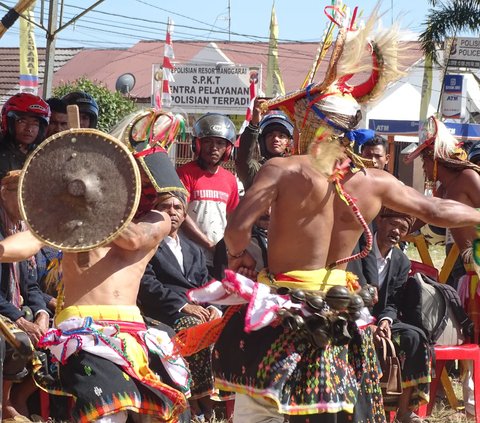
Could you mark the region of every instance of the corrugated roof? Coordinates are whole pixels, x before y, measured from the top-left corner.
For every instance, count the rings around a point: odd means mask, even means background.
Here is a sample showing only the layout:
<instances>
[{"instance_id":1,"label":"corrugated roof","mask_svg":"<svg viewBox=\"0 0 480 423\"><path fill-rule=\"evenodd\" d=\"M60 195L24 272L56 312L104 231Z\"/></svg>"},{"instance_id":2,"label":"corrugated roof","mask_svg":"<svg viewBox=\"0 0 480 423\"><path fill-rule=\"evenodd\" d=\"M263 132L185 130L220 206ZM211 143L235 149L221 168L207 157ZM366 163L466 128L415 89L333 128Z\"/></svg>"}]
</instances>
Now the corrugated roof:
<instances>
[{"instance_id":1,"label":"corrugated roof","mask_svg":"<svg viewBox=\"0 0 480 423\"><path fill-rule=\"evenodd\" d=\"M0 106L11 96L17 93L19 90L18 80L19 76L19 48L1 48L0 51L1 62L0 71ZM82 49L80 48L57 48L56 51L54 65L54 71L56 71L63 66ZM38 48L39 81L40 86L43 82L44 71L45 65L45 48Z\"/></svg>"}]
</instances>

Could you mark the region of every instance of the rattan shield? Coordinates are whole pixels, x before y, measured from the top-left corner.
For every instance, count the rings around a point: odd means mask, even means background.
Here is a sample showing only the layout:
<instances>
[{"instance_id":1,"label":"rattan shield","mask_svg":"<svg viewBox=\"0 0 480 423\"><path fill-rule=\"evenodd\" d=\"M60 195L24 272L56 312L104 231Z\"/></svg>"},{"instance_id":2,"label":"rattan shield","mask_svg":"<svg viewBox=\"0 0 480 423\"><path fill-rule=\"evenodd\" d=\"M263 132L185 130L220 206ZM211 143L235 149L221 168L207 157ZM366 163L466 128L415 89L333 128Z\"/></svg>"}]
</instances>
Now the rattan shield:
<instances>
[{"instance_id":1,"label":"rattan shield","mask_svg":"<svg viewBox=\"0 0 480 423\"><path fill-rule=\"evenodd\" d=\"M133 217L138 206L141 190L140 172L132 153L123 144L113 137L100 131L92 129L71 129L54 135L43 142L27 160L19 184L19 203L21 215L34 235L46 244L67 252L78 252L91 250L112 241L128 224Z\"/></svg>"}]
</instances>

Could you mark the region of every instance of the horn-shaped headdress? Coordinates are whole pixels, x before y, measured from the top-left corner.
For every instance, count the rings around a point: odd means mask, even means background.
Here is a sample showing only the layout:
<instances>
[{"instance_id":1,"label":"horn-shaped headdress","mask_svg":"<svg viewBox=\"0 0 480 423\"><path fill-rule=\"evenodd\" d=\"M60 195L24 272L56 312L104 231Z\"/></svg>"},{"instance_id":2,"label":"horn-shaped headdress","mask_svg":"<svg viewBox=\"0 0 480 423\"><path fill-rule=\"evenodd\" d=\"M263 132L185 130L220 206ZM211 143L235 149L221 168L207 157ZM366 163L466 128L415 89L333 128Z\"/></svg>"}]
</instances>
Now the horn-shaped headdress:
<instances>
[{"instance_id":1,"label":"horn-shaped headdress","mask_svg":"<svg viewBox=\"0 0 480 423\"><path fill-rule=\"evenodd\" d=\"M267 102L264 107L283 110L294 121L299 135L296 145L296 154L303 154L309 151L318 161L317 168L329 176L332 172L333 164L338 156L340 142L348 145L352 141L362 142L364 138L369 139L373 134L367 135L355 130L361 119L360 105L365 104L379 97L389 83L404 75L403 67L404 51L398 44L400 32L397 26L374 33L374 27L379 18L377 5L363 28L354 29L354 24L345 18L341 24L332 50L324 81L310 85L305 88ZM368 72L368 78L359 83L353 81ZM320 127L322 134L317 140L316 135ZM316 145L320 140L323 144L320 149ZM334 146L326 146L335 140ZM332 161L332 147L334 152Z\"/></svg>"},{"instance_id":2,"label":"horn-shaped headdress","mask_svg":"<svg viewBox=\"0 0 480 423\"><path fill-rule=\"evenodd\" d=\"M374 136L373 131L355 130L361 119L361 104L365 104L379 97L384 91L387 85L405 74L403 69L406 49L399 46L400 32L398 26L374 33L374 28L379 17L379 4L378 3L364 27L355 30L354 19L347 17L335 6L333 7L343 18L339 25L338 35L332 51L324 80L319 83L314 83L302 89L264 103L264 107L272 109L281 109L294 121L298 134L295 147L295 154L309 153L316 168L335 183L338 194L350 207L358 220L363 226L367 239L366 247L360 253L337 261L328 266L333 267L366 256L371 249L372 235L354 200L344 189L340 181L345 173L349 171L351 164L363 167L362 163L349 147L352 141L361 144ZM359 84L354 82L358 77L368 71L368 78ZM332 6L327 6L325 13L331 19L327 12Z\"/></svg>"}]
</instances>

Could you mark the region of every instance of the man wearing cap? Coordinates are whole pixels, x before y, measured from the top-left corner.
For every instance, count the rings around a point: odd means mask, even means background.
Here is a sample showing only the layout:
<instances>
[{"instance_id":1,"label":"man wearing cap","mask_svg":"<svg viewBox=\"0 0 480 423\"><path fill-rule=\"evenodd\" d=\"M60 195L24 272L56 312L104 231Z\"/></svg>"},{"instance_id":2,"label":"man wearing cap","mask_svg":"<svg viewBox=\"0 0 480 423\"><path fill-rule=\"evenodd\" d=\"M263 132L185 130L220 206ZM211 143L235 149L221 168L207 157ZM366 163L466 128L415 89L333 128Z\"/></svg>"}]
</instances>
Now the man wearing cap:
<instances>
[{"instance_id":1,"label":"man wearing cap","mask_svg":"<svg viewBox=\"0 0 480 423\"><path fill-rule=\"evenodd\" d=\"M196 304L189 301L187 297L187 291L205 285L209 280L208 271L202 250L194 243L178 231L186 217L186 197L178 193L168 192L160 195L156 209L167 213L171 220L171 229L169 234L160 244L155 254L150 261L142 278L138 298L142 313L148 317L169 325L176 331L210 321L221 316L221 312L216 307L205 304ZM193 385L191 389L192 395L189 400L193 417L203 415L208 420L212 417L213 403L211 399L216 393L213 384L213 375L211 365L211 349L207 349L186 358L192 377Z\"/></svg>"},{"instance_id":2,"label":"man wearing cap","mask_svg":"<svg viewBox=\"0 0 480 423\"><path fill-rule=\"evenodd\" d=\"M421 134L420 143L416 150L409 154L406 159L407 164L418 157L422 158L424 171L426 179L433 182L434 188L440 182L444 198L458 201L469 206L476 208L480 207L480 167L467 160L467 156L461 145L450 133L444 123L431 116L426 123ZM467 312L474 323L474 343L478 343L480 339L480 299L477 288L480 272L473 255L479 256L480 252L472 245L479 234L478 226L470 225L466 227L451 229L451 233L455 242L459 248L466 272L458 281L457 290ZM464 379L464 399L466 410L469 414L474 414L471 366L469 364L469 374Z\"/></svg>"},{"instance_id":3,"label":"man wearing cap","mask_svg":"<svg viewBox=\"0 0 480 423\"><path fill-rule=\"evenodd\" d=\"M252 185L254 177L262 165L269 159L273 157L283 157L292 146L293 136L293 125L289 118L283 113L278 111L271 112L262 118L262 105L267 100L256 97L254 104L252 118L249 124L245 129L241 136L235 162L237 174L246 191ZM258 146L260 149L260 157L259 157Z\"/></svg>"},{"instance_id":4,"label":"man wearing cap","mask_svg":"<svg viewBox=\"0 0 480 423\"><path fill-rule=\"evenodd\" d=\"M410 272L410 262L406 255L396 246L402 238L409 234L415 219L409 216L383 207L377 220L377 229L374 237L372 250L367 257L361 260L367 262L363 275L368 282L378 287L378 302L374 305L372 313L377 319L377 329L375 333L377 345L381 346L381 338L391 339L395 346L398 356L402 358L402 385L403 391L401 395L384 397L385 409L397 411L396 420L400 423L419 423L423 420L410 410L418 408L419 403L427 403L429 399L429 384L431 377L429 370L429 363L430 359L427 341L422 331L415 327L402 322L398 312L402 309L402 290ZM372 257L375 268L371 268Z\"/></svg>"}]
</instances>

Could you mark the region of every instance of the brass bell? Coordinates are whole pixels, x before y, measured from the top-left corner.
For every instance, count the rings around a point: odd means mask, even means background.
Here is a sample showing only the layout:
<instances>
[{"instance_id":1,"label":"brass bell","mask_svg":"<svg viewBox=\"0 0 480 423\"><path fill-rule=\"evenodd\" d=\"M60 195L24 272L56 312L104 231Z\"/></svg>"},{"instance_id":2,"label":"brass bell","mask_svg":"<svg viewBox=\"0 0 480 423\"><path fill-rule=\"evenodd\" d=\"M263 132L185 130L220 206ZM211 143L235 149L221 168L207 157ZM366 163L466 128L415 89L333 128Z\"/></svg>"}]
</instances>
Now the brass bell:
<instances>
[{"instance_id":1,"label":"brass bell","mask_svg":"<svg viewBox=\"0 0 480 423\"><path fill-rule=\"evenodd\" d=\"M314 313L313 315L309 316L305 319L305 326L307 331L311 337L313 343L317 348L322 348L326 346L330 338L329 334L330 330L330 322L325 316L320 313Z\"/></svg>"},{"instance_id":2,"label":"brass bell","mask_svg":"<svg viewBox=\"0 0 480 423\"><path fill-rule=\"evenodd\" d=\"M325 348L327 345L329 341L329 334L325 330L321 328L317 328L312 332L310 334L313 342L316 347L321 348Z\"/></svg>"},{"instance_id":3,"label":"brass bell","mask_svg":"<svg viewBox=\"0 0 480 423\"><path fill-rule=\"evenodd\" d=\"M278 315L280 316L281 320L282 326L288 329L295 331L302 330L305 325L305 323L303 319L300 315L296 314L294 314L286 310L279 310Z\"/></svg>"},{"instance_id":4,"label":"brass bell","mask_svg":"<svg viewBox=\"0 0 480 423\"><path fill-rule=\"evenodd\" d=\"M306 305L314 311L322 311L325 305L325 302L322 296L318 293L308 293L306 297Z\"/></svg>"},{"instance_id":5,"label":"brass bell","mask_svg":"<svg viewBox=\"0 0 480 423\"><path fill-rule=\"evenodd\" d=\"M287 287L279 287L278 289L277 287L276 293L279 295L288 295L290 293L290 289Z\"/></svg>"},{"instance_id":6,"label":"brass bell","mask_svg":"<svg viewBox=\"0 0 480 423\"><path fill-rule=\"evenodd\" d=\"M342 311L346 310L350 302L350 294L347 288L343 286L334 286L328 290L326 295L325 300L330 308L337 311Z\"/></svg>"},{"instance_id":7,"label":"brass bell","mask_svg":"<svg viewBox=\"0 0 480 423\"><path fill-rule=\"evenodd\" d=\"M336 345L344 345L348 343L352 338L348 330L348 320L341 316L339 316L332 321L331 327L333 342Z\"/></svg>"},{"instance_id":8,"label":"brass bell","mask_svg":"<svg viewBox=\"0 0 480 423\"><path fill-rule=\"evenodd\" d=\"M304 291L297 289L290 291L290 296L293 303L297 303L297 304L305 302L306 298L306 295Z\"/></svg>"},{"instance_id":9,"label":"brass bell","mask_svg":"<svg viewBox=\"0 0 480 423\"><path fill-rule=\"evenodd\" d=\"M373 306L373 298L368 287L364 286L359 292L359 294L363 300L364 304L366 307L370 307Z\"/></svg>"},{"instance_id":10,"label":"brass bell","mask_svg":"<svg viewBox=\"0 0 480 423\"><path fill-rule=\"evenodd\" d=\"M350 299L350 302L347 309L349 314L352 319L358 319L360 316L360 312L364 306L364 302L361 296L357 294L353 294Z\"/></svg>"}]
</instances>

